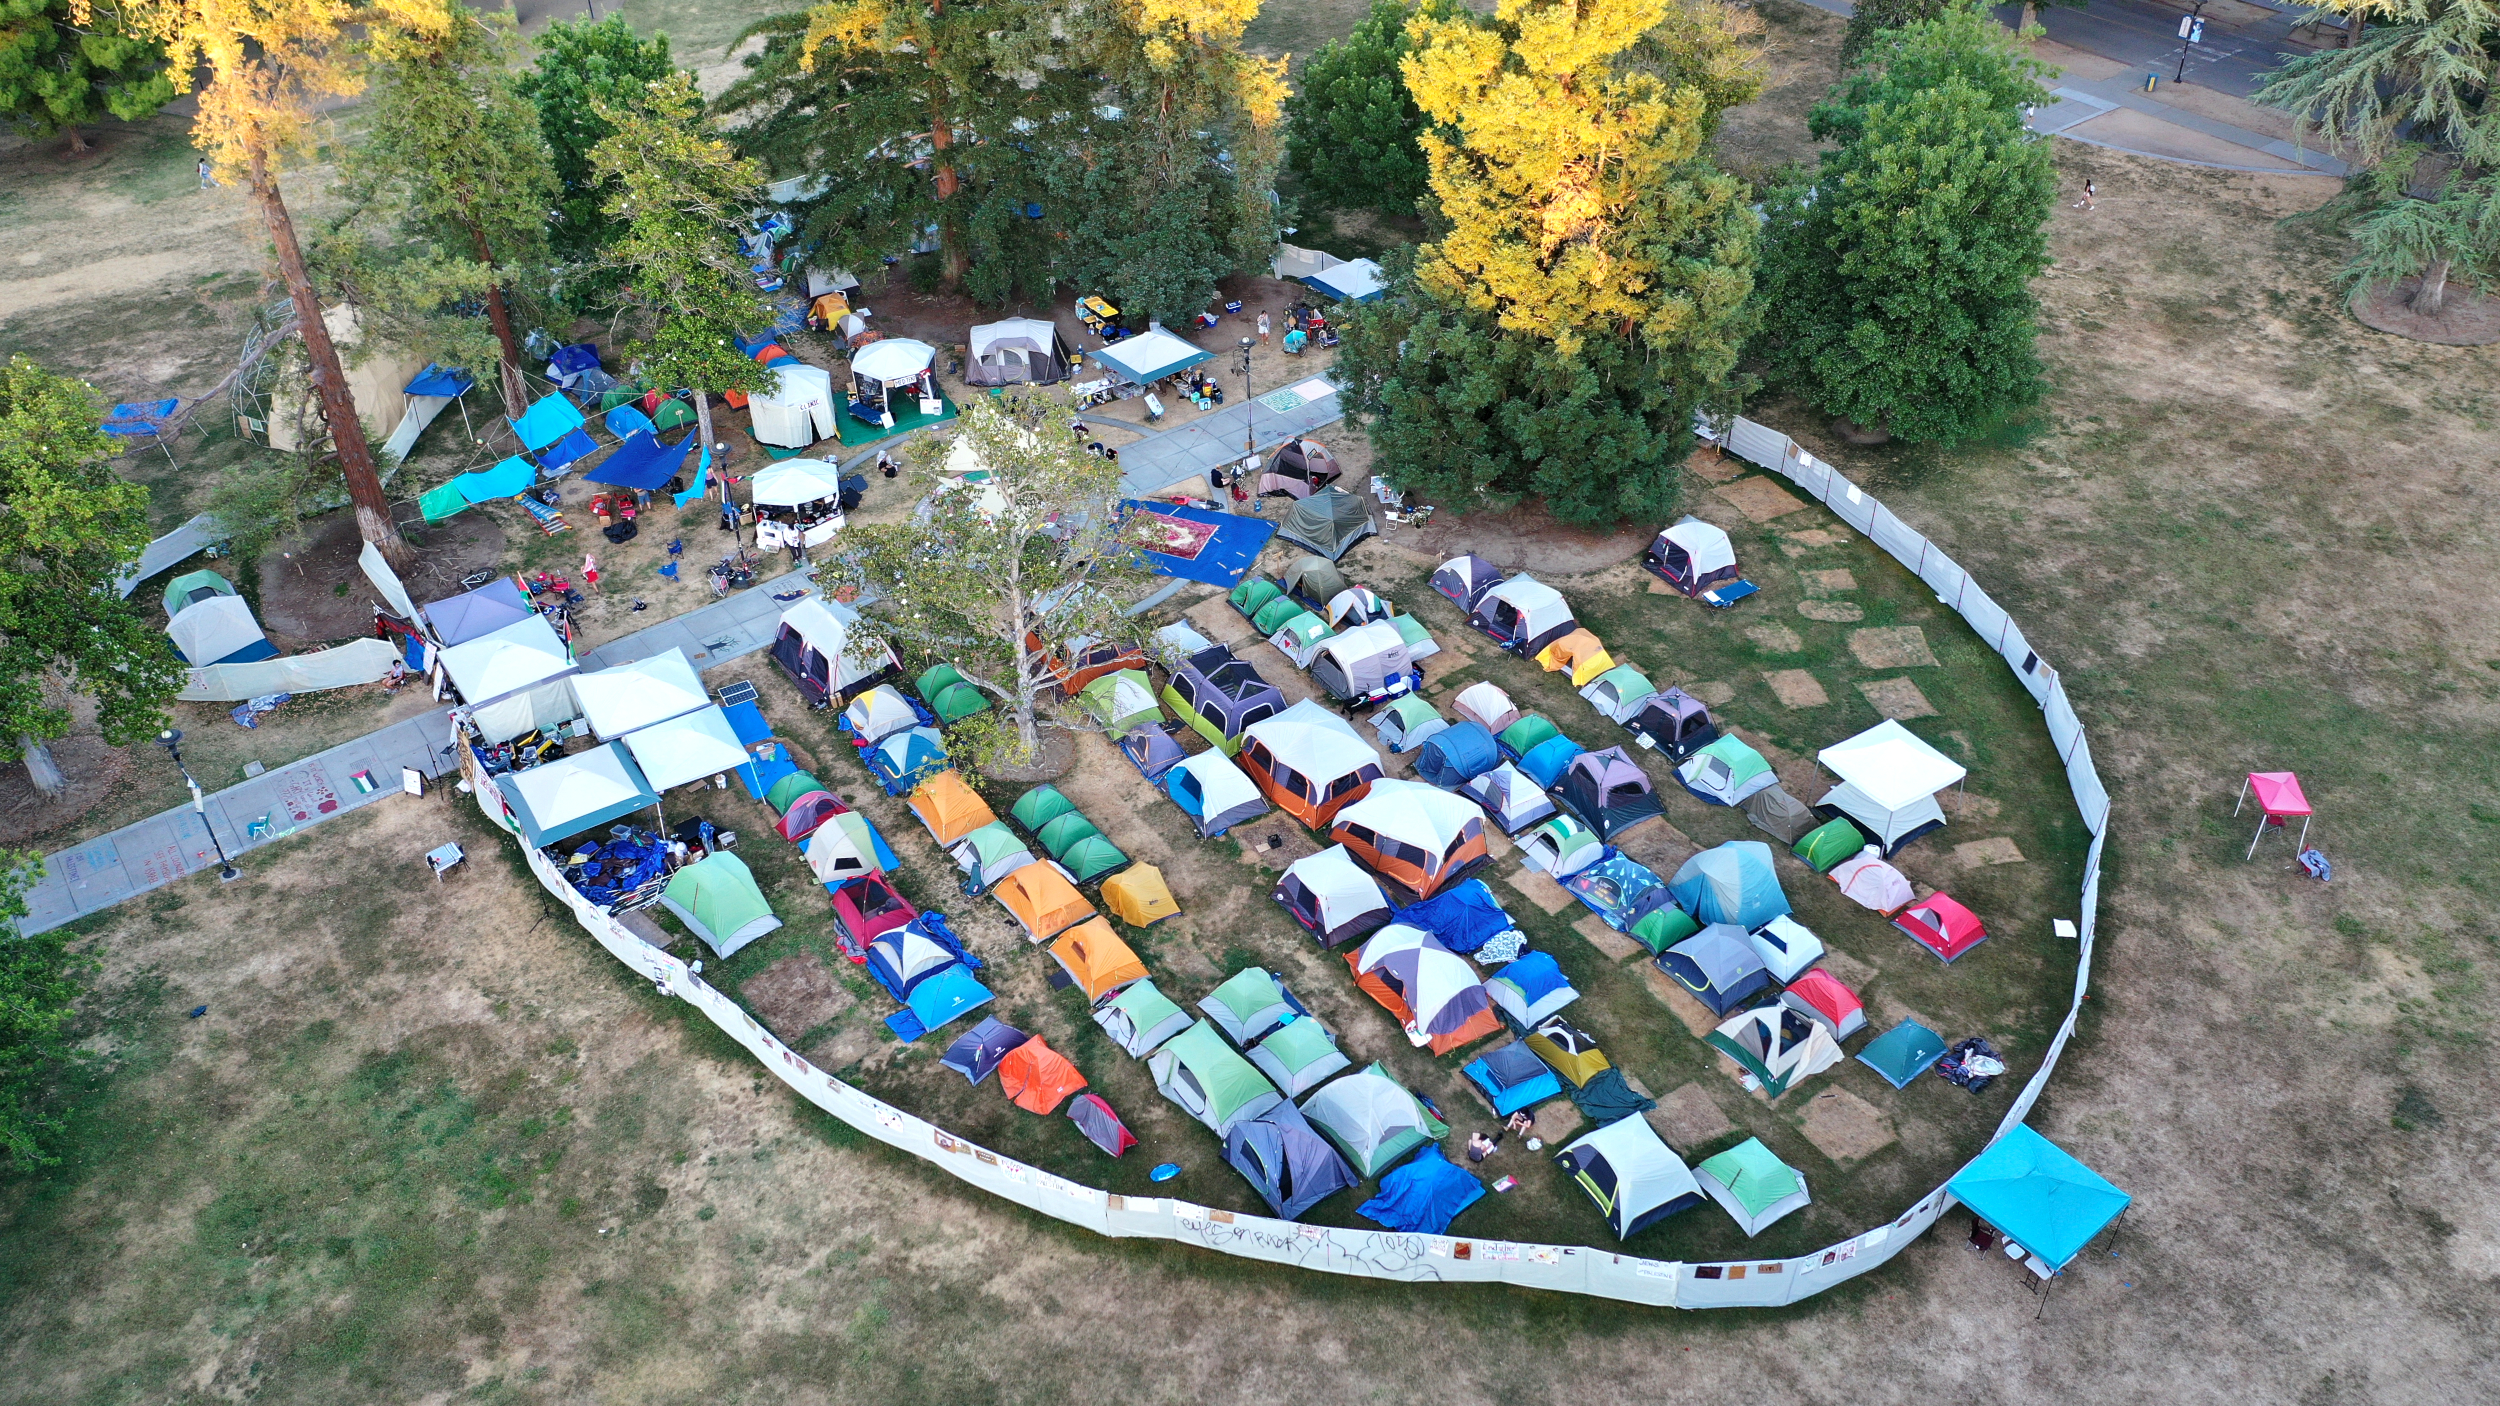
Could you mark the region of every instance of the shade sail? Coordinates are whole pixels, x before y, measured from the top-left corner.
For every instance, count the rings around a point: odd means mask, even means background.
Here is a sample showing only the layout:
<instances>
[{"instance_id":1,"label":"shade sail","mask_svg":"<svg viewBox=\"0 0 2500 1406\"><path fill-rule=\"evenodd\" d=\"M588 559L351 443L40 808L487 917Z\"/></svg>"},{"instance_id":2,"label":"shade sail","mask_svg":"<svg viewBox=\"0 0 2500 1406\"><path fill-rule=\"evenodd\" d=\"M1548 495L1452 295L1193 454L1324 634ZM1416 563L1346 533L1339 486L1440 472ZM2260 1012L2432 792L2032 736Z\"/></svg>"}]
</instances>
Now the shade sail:
<instances>
[{"instance_id":1,"label":"shade sail","mask_svg":"<svg viewBox=\"0 0 2500 1406\"><path fill-rule=\"evenodd\" d=\"M586 482L640 490L656 490L678 475L696 436L690 432L673 445L661 443L651 433L636 430L595 469L584 476Z\"/></svg>"}]
</instances>

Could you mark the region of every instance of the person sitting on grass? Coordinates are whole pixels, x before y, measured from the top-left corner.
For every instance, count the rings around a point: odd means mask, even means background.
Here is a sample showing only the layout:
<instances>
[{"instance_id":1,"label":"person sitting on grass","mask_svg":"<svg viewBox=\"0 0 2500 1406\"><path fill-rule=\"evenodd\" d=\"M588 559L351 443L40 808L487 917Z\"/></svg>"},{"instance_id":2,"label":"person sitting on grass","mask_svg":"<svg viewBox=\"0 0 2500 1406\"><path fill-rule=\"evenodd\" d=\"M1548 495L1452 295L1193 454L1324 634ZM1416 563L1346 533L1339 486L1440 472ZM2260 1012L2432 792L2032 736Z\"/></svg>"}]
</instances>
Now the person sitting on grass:
<instances>
[{"instance_id":1,"label":"person sitting on grass","mask_svg":"<svg viewBox=\"0 0 2500 1406\"><path fill-rule=\"evenodd\" d=\"M1466 1146L1466 1154L1470 1162L1481 1163L1500 1145L1498 1135L1489 1135L1481 1131L1471 1133Z\"/></svg>"}]
</instances>

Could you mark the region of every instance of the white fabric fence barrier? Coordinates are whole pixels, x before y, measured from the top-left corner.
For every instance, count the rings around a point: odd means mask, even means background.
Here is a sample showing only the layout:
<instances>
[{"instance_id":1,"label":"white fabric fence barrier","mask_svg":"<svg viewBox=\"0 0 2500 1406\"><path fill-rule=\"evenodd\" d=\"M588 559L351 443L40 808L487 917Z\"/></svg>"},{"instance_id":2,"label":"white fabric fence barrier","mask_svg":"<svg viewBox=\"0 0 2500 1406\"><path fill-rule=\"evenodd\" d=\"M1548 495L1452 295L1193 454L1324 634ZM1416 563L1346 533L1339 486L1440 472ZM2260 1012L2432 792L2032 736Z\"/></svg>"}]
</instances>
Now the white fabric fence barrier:
<instances>
[{"instance_id":1,"label":"white fabric fence barrier","mask_svg":"<svg viewBox=\"0 0 2500 1406\"><path fill-rule=\"evenodd\" d=\"M785 1046L734 1001L579 895L541 851L523 846L532 872L613 955L673 997L687 1001L810 1102L853 1128L1003 1199L1106 1236L1160 1238L1234 1256L1324 1272L1399 1281L1499 1283L1677 1308L1780 1306L1801 1300L1885 1264L1956 1204L1944 1186L1927 1193L1892 1222L1802 1257L1709 1264L1657 1261L1600 1249L1311 1226L1158 1198L1114 1195L1004 1157L852 1088ZM1797 483L1929 583L2004 657L2041 705L2093 843L2088 851L2080 914L2081 945L2071 1008L2039 1067L1996 1132L2000 1137L2027 1117L2071 1037L2088 983L2108 799L2092 766L2084 735L2055 673L2040 660L2008 616L1949 557L1870 497L1774 431L1739 417L1725 439L1730 450ZM480 805L498 820L489 785L479 785Z\"/></svg>"},{"instance_id":2,"label":"white fabric fence barrier","mask_svg":"<svg viewBox=\"0 0 2500 1406\"><path fill-rule=\"evenodd\" d=\"M183 701L240 701L268 694L313 692L375 682L387 677L392 664L402 657L400 647L381 639L362 639L326 650L245 663L223 664L190 669L177 698Z\"/></svg>"}]
</instances>

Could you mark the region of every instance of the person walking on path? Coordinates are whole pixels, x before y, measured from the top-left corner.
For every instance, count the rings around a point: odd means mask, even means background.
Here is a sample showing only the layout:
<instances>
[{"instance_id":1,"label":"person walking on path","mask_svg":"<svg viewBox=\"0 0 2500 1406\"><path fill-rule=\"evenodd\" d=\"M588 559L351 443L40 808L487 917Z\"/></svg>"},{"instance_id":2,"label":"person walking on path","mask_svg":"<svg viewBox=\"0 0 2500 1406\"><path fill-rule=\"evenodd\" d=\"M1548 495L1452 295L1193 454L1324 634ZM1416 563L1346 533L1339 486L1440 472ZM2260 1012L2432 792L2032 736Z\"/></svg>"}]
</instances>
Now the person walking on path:
<instances>
[{"instance_id":1,"label":"person walking on path","mask_svg":"<svg viewBox=\"0 0 2500 1406\"><path fill-rule=\"evenodd\" d=\"M586 584L594 592L600 592L598 563L594 555L586 554L584 560L582 569Z\"/></svg>"},{"instance_id":2,"label":"person walking on path","mask_svg":"<svg viewBox=\"0 0 2500 1406\"><path fill-rule=\"evenodd\" d=\"M197 170L200 181L200 188L204 190L218 187L220 184L216 179L209 159L203 158L197 164Z\"/></svg>"},{"instance_id":3,"label":"person walking on path","mask_svg":"<svg viewBox=\"0 0 2500 1406\"><path fill-rule=\"evenodd\" d=\"M2088 178L2085 184L2083 199L2073 207L2087 211L2093 210L2097 192L2095 182Z\"/></svg>"},{"instance_id":4,"label":"person walking on path","mask_svg":"<svg viewBox=\"0 0 2500 1406\"><path fill-rule=\"evenodd\" d=\"M1257 323L1258 334L1260 342L1264 344L1269 340L1271 329L1270 315L1266 311L1262 311L1258 316Z\"/></svg>"}]
</instances>

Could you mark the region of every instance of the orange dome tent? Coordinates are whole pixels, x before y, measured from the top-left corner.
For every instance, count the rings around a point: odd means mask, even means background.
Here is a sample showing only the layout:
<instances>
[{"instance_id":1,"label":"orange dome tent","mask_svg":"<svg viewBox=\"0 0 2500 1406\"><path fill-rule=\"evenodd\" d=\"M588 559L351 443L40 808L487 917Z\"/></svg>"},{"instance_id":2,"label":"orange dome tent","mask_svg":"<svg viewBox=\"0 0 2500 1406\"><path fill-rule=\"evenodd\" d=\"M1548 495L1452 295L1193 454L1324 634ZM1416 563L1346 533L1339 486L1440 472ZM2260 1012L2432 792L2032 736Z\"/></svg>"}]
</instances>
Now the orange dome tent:
<instances>
[{"instance_id":1,"label":"orange dome tent","mask_svg":"<svg viewBox=\"0 0 2500 1406\"><path fill-rule=\"evenodd\" d=\"M1037 1037L1011 1051L998 1065L997 1073L1001 1088L1017 1106L1039 1115L1051 1114L1067 1097L1085 1089L1088 1082L1069 1060L1049 1048L1045 1040Z\"/></svg>"},{"instance_id":2,"label":"orange dome tent","mask_svg":"<svg viewBox=\"0 0 2500 1406\"><path fill-rule=\"evenodd\" d=\"M987 805L964 781L960 773L948 770L929 777L912 792L908 804L940 846L951 846L973 832L996 822L996 818Z\"/></svg>"},{"instance_id":3,"label":"orange dome tent","mask_svg":"<svg viewBox=\"0 0 2500 1406\"><path fill-rule=\"evenodd\" d=\"M1098 1001L1143 978L1149 973L1130 947L1115 934L1106 920L1098 915L1063 933L1053 945L1050 952L1090 1003Z\"/></svg>"},{"instance_id":4,"label":"orange dome tent","mask_svg":"<svg viewBox=\"0 0 2500 1406\"><path fill-rule=\"evenodd\" d=\"M1094 909L1057 867L1046 861L1036 861L1010 874L993 888L993 893L1025 930L1030 942L1043 942L1096 914Z\"/></svg>"}]
</instances>

